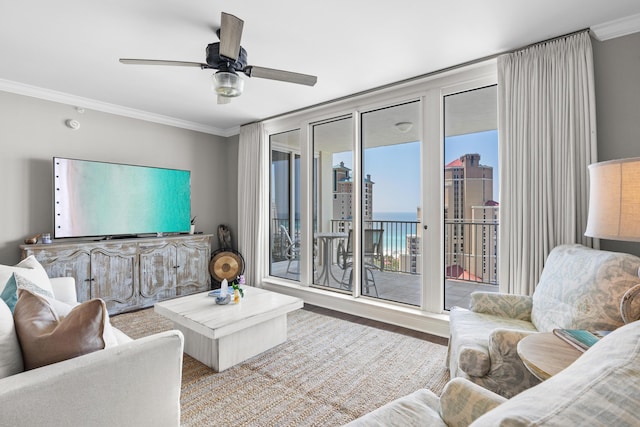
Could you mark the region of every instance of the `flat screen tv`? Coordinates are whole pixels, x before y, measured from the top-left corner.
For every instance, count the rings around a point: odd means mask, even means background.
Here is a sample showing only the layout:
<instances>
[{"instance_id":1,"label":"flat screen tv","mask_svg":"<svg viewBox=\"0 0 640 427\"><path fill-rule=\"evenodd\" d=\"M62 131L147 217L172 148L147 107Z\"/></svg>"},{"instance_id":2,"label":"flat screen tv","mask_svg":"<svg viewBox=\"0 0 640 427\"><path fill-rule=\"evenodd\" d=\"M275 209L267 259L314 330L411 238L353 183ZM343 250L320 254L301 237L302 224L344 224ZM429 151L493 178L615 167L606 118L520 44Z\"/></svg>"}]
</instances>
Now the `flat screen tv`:
<instances>
[{"instance_id":1,"label":"flat screen tv","mask_svg":"<svg viewBox=\"0 0 640 427\"><path fill-rule=\"evenodd\" d=\"M88 237L116 237L155 233L180 233L189 231L191 218L190 171L54 157L53 162L54 238Z\"/></svg>"}]
</instances>

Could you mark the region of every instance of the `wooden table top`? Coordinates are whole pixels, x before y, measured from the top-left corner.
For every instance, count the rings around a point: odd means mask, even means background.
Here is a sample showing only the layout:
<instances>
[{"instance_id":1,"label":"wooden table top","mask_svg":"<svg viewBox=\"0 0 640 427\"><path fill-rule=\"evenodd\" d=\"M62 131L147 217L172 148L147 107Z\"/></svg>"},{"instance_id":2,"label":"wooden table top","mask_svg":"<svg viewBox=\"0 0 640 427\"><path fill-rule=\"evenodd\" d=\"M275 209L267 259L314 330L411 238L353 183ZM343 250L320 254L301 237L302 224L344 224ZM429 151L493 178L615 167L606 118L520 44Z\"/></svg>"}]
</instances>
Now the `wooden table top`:
<instances>
[{"instance_id":1,"label":"wooden table top","mask_svg":"<svg viewBox=\"0 0 640 427\"><path fill-rule=\"evenodd\" d=\"M583 353L564 341L551 332L547 333L534 333L522 339L517 346L517 352L526 367L539 379L544 380L558 373L575 361Z\"/></svg>"}]
</instances>

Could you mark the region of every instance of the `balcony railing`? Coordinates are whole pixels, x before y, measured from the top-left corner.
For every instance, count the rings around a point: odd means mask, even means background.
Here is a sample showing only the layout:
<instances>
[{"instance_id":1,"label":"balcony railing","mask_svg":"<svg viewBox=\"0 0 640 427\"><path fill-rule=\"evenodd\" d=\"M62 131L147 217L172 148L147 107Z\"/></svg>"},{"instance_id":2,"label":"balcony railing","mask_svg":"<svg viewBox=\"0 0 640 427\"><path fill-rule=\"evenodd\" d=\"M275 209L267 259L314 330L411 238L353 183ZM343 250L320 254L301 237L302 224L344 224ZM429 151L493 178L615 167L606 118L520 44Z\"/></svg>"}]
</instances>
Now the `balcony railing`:
<instances>
[{"instance_id":1,"label":"balcony railing","mask_svg":"<svg viewBox=\"0 0 640 427\"><path fill-rule=\"evenodd\" d=\"M379 229L383 230L382 243L379 249L382 256L375 262L377 267L381 270L392 272L399 272L413 274L420 274L419 268L421 255L420 244L420 240L417 236L419 222L413 221L375 220L364 221L364 229ZM347 233L352 227L352 220L331 220L331 231Z\"/></svg>"},{"instance_id":2,"label":"balcony railing","mask_svg":"<svg viewBox=\"0 0 640 427\"><path fill-rule=\"evenodd\" d=\"M445 242L444 247L445 279L497 285L498 257L497 246L499 225L497 221L485 222L452 220L444 223ZM383 256L376 261L379 270L417 275L421 273L422 260L421 241L419 234L420 221L371 220L364 222L364 229L384 229L380 252ZM299 235L299 223L290 231L288 219L272 219L272 262L285 260L284 251L286 245L280 232L280 225L287 227L295 241ZM352 220L331 220L331 231L347 233L352 227Z\"/></svg>"},{"instance_id":3,"label":"balcony railing","mask_svg":"<svg viewBox=\"0 0 640 427\"><path fill-rule=\"evenodd\" d=\"M498 284L497 274L498 268L498 248L497 250L499 225L497 221L485 222L457 220L445 221L445 245L444 249L445 271L445 279L458 280L479 283Z\"/></svg>"}]
</instances>

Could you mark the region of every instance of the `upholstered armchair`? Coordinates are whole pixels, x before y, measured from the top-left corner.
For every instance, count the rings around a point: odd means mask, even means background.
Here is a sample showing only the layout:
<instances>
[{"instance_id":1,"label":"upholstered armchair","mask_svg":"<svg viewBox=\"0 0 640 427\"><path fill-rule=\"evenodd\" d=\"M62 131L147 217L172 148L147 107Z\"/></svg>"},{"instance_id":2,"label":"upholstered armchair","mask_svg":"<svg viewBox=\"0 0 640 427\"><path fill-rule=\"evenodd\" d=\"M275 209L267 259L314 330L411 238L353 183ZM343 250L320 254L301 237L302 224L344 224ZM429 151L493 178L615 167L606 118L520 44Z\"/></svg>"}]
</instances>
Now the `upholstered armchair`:
<instances>
[{"instance_id":1,"label":"upholstered armchair","mask_svg":"<svg viewBox=\"0 0 640 427\"><path fill-rule=\"evenodd\" d=\"M553 249L548 257L533 296L478 292L472 294L469 309L454 307L450 313L450 334L448 365L452 378L462 377L506 397L511 397L539 383L538 379L527 370L517 354L517 343L528 334L540 332L550 332L555 328L601 330L614 330L624 324L620 311L620 303L626 291L639 282L638 273L640 258L627 254L590 249L581 245L563 245Z\"/></svg>"},{"instance_id":2,"label":"upholstered armchair","mask_svg":"<svg viewBox=\"0 0 640 427\"><path fill-rule=\"evenodd\" d=\"M440 397L429 390L423 389L389 403L350 423L348 427L399 426L405 427L418 426L479 427L516 426L640 426L640 413L638 409L638 397L640 393L640 320L618 329L598 342L564 370L540 384L515 396L508 400L463 378L454 378L445 387Z\"/></svg>"}]
</instances>

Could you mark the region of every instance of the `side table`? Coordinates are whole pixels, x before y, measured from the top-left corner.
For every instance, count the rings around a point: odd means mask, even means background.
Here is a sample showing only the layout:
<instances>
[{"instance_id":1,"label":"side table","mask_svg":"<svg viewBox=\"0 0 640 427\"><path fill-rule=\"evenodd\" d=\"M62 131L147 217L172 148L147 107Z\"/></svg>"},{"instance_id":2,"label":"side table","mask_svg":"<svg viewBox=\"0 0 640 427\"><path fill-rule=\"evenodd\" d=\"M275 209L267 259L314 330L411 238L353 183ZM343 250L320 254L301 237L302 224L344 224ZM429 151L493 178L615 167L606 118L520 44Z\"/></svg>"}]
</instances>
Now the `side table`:
<instances>
[{"instance_id":1,"label":"side table","mask_svg":"<svg viewBox=\"0 0 640 427\"><path fill-rule=\"evenodd\" d=\"M517 352L526 368L534 375L541 380L545 380L561 371L575 361L583 353L561 339L551 332L547 333L534 333L520 340L517 346Z\"/></svg>"}]
</instances>

